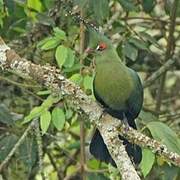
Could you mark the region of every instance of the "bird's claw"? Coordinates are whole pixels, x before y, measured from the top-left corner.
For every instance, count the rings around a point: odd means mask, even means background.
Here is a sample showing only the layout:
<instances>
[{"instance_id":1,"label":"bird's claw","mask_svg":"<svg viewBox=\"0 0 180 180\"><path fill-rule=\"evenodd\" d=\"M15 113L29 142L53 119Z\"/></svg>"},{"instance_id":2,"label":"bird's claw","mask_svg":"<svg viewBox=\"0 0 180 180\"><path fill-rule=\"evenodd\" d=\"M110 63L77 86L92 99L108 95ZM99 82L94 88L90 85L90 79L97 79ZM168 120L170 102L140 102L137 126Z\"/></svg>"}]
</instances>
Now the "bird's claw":
<instances>
[{"instance_id":1,"label":"bird's claw","mask_svg":"<svg viewBox=\"0 0 180 180\"><path fill-rule=\"evenodd\" d=\"M125 126L125 131L128 131L129 130L129 126L127 118L125 114L123 116L123 121L122 121Z\"/></svg>"}]
</instances>

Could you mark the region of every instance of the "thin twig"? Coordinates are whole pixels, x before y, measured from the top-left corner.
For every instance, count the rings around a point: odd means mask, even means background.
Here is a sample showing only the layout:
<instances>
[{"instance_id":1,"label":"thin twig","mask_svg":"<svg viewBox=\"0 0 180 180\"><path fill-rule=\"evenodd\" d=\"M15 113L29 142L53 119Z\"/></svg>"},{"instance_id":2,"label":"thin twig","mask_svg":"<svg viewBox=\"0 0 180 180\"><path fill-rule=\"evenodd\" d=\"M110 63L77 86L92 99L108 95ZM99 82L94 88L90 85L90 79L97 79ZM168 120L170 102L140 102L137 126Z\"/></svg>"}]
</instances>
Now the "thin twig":
<instances>
[{"instance_id":1,"label":"thin twig","mask_svg":"<svg viewBox=\"0 0 180 180\"><path fill-rule=\"evenodd\" d=\"M112 25L118 18L120 14L120 11L116 11L111 18L103 27L103 32L107 32Z\"/></svg>"},{"instance_id":2,"label":"thin twig","mask_svg":"<svg viewBox=\"0 0 180 180\"><path fill-rule=\"evenodd\" d=\"M0 172L2 171L4 167L10 160L15 153L19 147L23 142L24 140L27 136L30 130L34 127L35 123L35 121L32 121L26 129L22 135L14 146L11 150L7 156L2 162L0 165Z\"/></svg>"},{"instance_id":3,"label":"thin twig","mask_svg":"<svg viewBox=\"0 0 180 180\"><path fill-rule=\"evenodd\" d=\"M174 0L171 10L170 15L170 19L169 34L168 38L166 54L165 55L165 62L173 55L174 47L174 34L176 23L176 13L178 6L179 0ZM164 86L166 78L166 72L168 71L165 71L160 80L160 84L158 89L156 101L156 112L159 113L161 106L162 97L164 88Z\"/></svg>"},{"instance_id":4,"label":"thin twig","mask_svg":"<svg viewBox=\"0 0 180 180\"><path fill-rule=\"evenodd\" d=\"M154 21L152 22L158 21L162 23L165 23L166 24L171 22L168 20L164 20L159 18L147 17L121 17L118 19L123 20L136 20L137 19L147 21ZM179 25L180 23L180 21L176 21L176 24Z\"/></svg>"},{"instance_id":5,"label":"thin twig","mask_svg":"<svg viewBox=\"0 0 180 180\"><path fill-rule=\"evenodd\" d=\"M62 180L64 178L62 174L64 172L61 173L58 167L57 166L55 161L53 157L49 151L47 151L46 154L47 154L52 165L55 171L57 172L58 180Z\"/></svg>"},{"instance_id":6,"label":"thin twig","mask_svg":"<svg viewBox=\"0 0 180 180\"><path fill-rule=\"evenodd\" d=\"M155 72L147 79L146 80L143 85L144 87L145 88L149 86L157 79L165 72L171 68L175 62L176 61L176 57L175 57L171 59L170 59L162 66Z\"/></svg>"},{"instance_id":7,"label":"thin twig","mask_svg":"<svg viewBox=\"0 0 180 180\"><path fill-rule=\"evenodd\" d=\"M42 86L36 85L32 85L19 83L12 80L8 78L1 76L0 75L0 80L3 80L8 82L19 87L22 87L20 86L27 88L39 88Z\"/></svg>"},{"instance_id":8,"label":"thin twig","mask_svg":"<svg viewBox=\"0 0 180 180\"><path fill-rule=\"evenodd\" d=\"M39 127L40 129L39 125L39 121L37 121L35 130L36 134L34 135L36 135L36 139L38 148L38 152L39 164L39 169L42 179L45 180L46 178L45 179L45 174L43 170L44 169L43 160L43 148L42 137Z\"/></svg>"},{"instance_id":9,"label":"thin twig","mask_svg":"<svg viewBox=\"0 0 180 180\"><path fill-rule=\"evenodd\" d=\"M90 27L96 31L99 32L99 28L94 25L94 24L89 22L82 17L79 13L75 13L70 9L69 9L63 0L59 0L62 4L64 8L68 15L69 15L75 19L76 20L77 20L87 27ZM73 4L73 1L71 0L68 1L72 4Z\"/></svg>"},{"instance_id":10,"label":"thin twig","mask_svg":"<svg viewBox=\"0 0 180 180\"><path fill-rule=\"evenodd\" d=\"M40 97L31 91L26 88L36 88L41 86L35 86L24 84L19 83L11 80L8 78L1 76L0 75L0 80L2 80L7 81L7 82L12 84L22 89L32 96L41 101L45 100L44 99Z\"/></svg>"},{"instance_id":11,"label":"thin twig","mask_svg":"<svg viewBox=\"0 0 180 180\"><path fill-rule=\"evenodd\" d=\"M82 180L85 180L86 179L85 166L86 161L85 154L85 126L84 121L80 116L80 153L81 163L80 161L81 165L80 170L81 172ZM85 28L83 22L81 22L80 25L80 64L83 65L83 60L82 56L84 52L84 48L85 36ZM84 16L84 12L83 9L81 9L80 14L80 15L83 19ZM80 70L80 74L82 75L82 67Z\"/></svg>"}]
</instances>

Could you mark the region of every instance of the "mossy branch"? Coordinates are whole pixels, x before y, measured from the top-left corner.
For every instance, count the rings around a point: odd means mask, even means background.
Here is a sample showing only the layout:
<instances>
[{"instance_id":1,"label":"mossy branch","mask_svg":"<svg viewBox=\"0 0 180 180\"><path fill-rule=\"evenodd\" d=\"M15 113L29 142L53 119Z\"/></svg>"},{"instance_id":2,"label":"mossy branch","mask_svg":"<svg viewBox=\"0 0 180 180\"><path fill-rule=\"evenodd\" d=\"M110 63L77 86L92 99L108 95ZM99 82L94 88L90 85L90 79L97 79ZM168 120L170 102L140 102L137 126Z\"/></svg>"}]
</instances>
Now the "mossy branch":
<instances>
[{"instance_id":1,"label":"mossy branch","mask_svg":"<svg viewBox=\"0 0 180 180\"><path fill-rule=\"evenodd\" d=\"M0 37L0 67L5 70L12 70L21 73L34 79L39 83L57 92L61 91L63 95L68 97L74 105L77 111L85 113L89 118L92 123L96 124L101 133L110 153L115 161L123 179L140 179L136 172L126 152L124 147L118 138L118 134L123 135L128 141L150 149L166 159L170 162L177 166L180 166L180 156L176 153L169 151L166 146L146 136L131 128L126 129L121 121L119 121L107 114L102 116L103 110L99 105L88 97L80 88L60 74L60 70L48 65L44 66L37 65L20 57L17 53L6 46L4 42Z\"/></svg>"}]
</instances>

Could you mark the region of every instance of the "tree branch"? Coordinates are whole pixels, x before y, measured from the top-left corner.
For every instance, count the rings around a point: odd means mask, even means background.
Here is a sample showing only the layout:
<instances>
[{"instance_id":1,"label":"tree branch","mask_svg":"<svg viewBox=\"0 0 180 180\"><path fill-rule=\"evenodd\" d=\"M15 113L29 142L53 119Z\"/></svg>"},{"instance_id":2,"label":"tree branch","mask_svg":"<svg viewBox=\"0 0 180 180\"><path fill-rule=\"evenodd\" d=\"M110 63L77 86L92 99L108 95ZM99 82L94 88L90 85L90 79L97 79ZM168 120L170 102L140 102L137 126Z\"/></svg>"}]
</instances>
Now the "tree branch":
<instances>
[{"instance_id":1,"label":"tree branch","mask_svg":"<svg viewBox=\"0 0 180 180\"><path fill-rule=\"evenodd\" d=\"M39 121L37 121L36 124L35 131L36 135L36 139L38 148L39 167L40 175L41 173L42 180L45 180L46 179L44 171L43 167L44 169L43 156L43 148L42 135L40 131Z\"/></svg>"},{"instance_id":2,"label":"tree branch","mask_svg":"<svg viewBox=\"0 0 180 180\"><path fill-rule=\"evenodd\" d=\"M165 62L170 58L171 58L174 52L174 47L175 43L174 38L174 34L176 23L176 14L178 6L179 0L174 0L174 1L171 8L170 17L169 34L167 43L167 47L165 57L165 61L163 62ZM163 92L166 78L166 72L168 71L165 71L162 75L158 89L157 96L156 109L155 109L158 114L159 114L159 113L161 106Z\"/></svg>"},{"instance_id":3,"label":"tree branch","mask_svg":"<svg viewBox=\"0 0 180 180\"><path fill-rule=\"evenodd\" d=\"M0 67L5 70L12 70L20 73L30 77L34 79L38 82L51 89L58 92L61 91L63 95L67 97L78 111L87 114L91 122L96 124L101 133L108 148L110 153L115 161L120 172L124 180L124 178L128 180L128 177L133 177L133 179L139 179L139 178L131 162L126 153L125 149L123 149L122 144L117 137L119 133L127 138L130 142L139 144L141 146L151 149L159 155L164 157L175 165L180 166L180 155L169 151L166 146L130 128L129 128L127 134L127 129L123 126L123 122L119 121L107 114L101 118L103 113L103 109L95 102L88 97L80 88L73 83L66 79L60 74L60 70L58 70L54 67L50 66L44 66L36 65L24 59L19 56L5 44L0 37ZM116 128L119 132L115 131Z\"/></svg>"},{"instance_id":4,"label":"tree branch","mask_svg":"<svg viewBox=\"0 0 180 180\"><path fill-rule=\"evenodd\" d=\"M32 121L22 135L12 149L7 156L2 162L0 165L0 172L2 171L4 167L10 160L16 151L23 142L26 137L31 129L35 126L35 121ZM0 58L1 60L1 56Z\"/></svg>"},{"instance_id":5,"label":"tree branch","mask_svg":"<svg viewBox=\"0 0 180 180\"><path fill-rule=\"evenodd\" d=\"M127 128L121 121L119 124L119 121L114 121L114 118L113 118L109 115L110 116L106 115L106 117L101 119L100 122L106 122L107 118L109 120L108 124L112 123L114 123L110 125L110 131L114 130L112 131L118 132L130 142L141 146L142 147L150 149L154 153L160 156L177 166L180 166L180 155L177 154L177 153L169 151L167 147L163 144L153 139L152 139L145 135L130 127Z\"/></svg>"},{"instance_id":6,"label":"tree branch","mask_svg":"<svg viewBox=\"0 0 180 180\"><path fill-rule=\"evenodd\" d=\"M116 163L117 167L119 170L121 174L123 180L140 180L139 176L138 176L136 171L127 153L126 154L125 146L124 146L122 141L120 141L118 136L120 132L118 131L118 127L120 127L123 123L117 119L116 122L110 115L106 114L106 115L102 117L99 121L98 128L109 151L113 159Z\"/></svg>"}]
</instances>

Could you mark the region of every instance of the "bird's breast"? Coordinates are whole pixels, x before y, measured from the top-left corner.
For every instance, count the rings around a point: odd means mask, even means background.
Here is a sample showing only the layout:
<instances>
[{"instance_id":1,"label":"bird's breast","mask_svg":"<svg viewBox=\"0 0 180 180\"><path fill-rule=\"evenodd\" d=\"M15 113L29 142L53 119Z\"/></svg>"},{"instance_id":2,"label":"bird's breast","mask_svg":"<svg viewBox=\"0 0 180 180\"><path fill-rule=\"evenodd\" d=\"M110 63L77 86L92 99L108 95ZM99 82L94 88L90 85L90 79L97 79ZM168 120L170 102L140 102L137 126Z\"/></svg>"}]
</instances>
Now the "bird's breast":
<instances>
[{"instance_id":1,"label":"bird's breast","mask_svg":"<svg viewBox=\"0 0 180 180\"><path fill-rule=\"evenodd\" d=\"M103 64L102 66L98 67L97 68L95 77L94 82L94 90L95 96L97 95L107 106L115 110L122 110L126 109L126 103L133 89L133 82L131 77L128 71L125 66L122 66L122 67L117 64L114 65L110 64L109 65Z\"/></svg>"}]
</instances>

